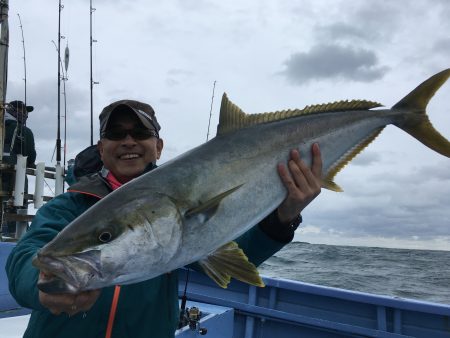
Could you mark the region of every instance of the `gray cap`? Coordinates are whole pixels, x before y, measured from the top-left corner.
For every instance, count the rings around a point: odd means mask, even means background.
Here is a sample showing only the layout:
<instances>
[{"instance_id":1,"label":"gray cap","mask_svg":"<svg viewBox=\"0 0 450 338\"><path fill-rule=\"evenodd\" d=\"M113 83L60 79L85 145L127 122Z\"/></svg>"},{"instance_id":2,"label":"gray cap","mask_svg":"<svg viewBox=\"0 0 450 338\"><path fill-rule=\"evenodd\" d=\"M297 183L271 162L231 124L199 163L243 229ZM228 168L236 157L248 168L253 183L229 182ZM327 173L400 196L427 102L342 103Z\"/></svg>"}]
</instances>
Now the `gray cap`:
<instances>
[{"instance_id":1,"label":"gray cap","mask_svg":"<svg viewBox=\"0 0 450 338\"><path fill-rule=\"evenodd\" d=\"M159 131L161 128L156 118L155 113L152 107L148 104L133 100L120 100L110 104L103 109L99 117L100 123L100 135L102 136L106 129L107 125L112 113L118 110L125 109L134 112L139 119L146 128L156 131L158 138L159 136Z\"/></svg>"}]
</instances>

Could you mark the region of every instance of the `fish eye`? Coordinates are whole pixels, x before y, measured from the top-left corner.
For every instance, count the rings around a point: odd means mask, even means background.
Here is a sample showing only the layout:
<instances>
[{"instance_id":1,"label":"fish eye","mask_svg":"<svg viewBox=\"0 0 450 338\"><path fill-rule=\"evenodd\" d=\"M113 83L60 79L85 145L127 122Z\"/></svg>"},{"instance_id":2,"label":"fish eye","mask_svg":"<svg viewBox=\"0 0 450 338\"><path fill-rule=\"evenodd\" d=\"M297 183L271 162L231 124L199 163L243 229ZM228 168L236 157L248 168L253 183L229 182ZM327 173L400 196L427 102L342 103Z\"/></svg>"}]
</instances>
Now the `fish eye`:
<instances>
[{"instance_id":1,"label":"fish eye","mask_svg":"<svg viewBox=\"0 0 450 338\"><path fill-rule=\"evenodd\" d=\"M112 238L113 237L111 233L107 229L99 234L98 238L100 242L105 243L109 242Z\"/></svg>"}]
</instances>

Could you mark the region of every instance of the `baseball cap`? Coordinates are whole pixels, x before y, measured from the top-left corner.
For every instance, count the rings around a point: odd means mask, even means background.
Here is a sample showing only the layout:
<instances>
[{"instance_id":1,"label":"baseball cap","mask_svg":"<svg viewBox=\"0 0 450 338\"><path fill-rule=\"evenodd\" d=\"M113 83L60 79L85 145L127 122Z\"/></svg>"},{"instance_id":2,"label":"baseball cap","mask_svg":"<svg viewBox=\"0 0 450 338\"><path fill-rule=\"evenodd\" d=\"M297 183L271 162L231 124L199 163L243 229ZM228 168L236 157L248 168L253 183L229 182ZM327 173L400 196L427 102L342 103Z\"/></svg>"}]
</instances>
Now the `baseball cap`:
<instances>
[{"instance_id":1,"label":"baseball cap","mask_svg":"<svg viewBox=\"0 0 450 338\"><path fill-rule=\"evenodd\" d=\"M34 109L34 107L32 106L26 106L24 102L19 100L17 100L9 102L10 107L14 108L16 110L23 110L25 109L28 113L33 111Z\"/></svg>"},{"instance_id":2,"label":"baseball cap","mask_svg":"<svg viewBox=\"0 0 450 338\"><path fill-rule=\"evenodd\" d=\"M153 130L157 133L157 137L159 137L159 131L161 128L156 118L155 113L152 107L148 104L141 102L133 100L120 100L110 104L103 109L99 117L100 123L100 136L105 132L110 118L113 113L125 110L131 111L135 113L135 114L146 128Z\"/></svg>"}]
</instances>

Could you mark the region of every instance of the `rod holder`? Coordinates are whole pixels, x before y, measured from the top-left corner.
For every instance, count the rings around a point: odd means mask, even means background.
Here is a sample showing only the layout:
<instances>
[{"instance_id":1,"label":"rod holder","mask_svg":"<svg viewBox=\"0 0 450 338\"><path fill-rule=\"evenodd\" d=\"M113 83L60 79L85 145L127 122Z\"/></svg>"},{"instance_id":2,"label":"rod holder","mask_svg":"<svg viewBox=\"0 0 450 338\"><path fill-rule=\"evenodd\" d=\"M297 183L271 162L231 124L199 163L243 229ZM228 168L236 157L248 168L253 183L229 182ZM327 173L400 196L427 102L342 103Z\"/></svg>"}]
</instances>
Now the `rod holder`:
<instances>
[{"instance_id":1,"label":"rod holder","mask_svg":"<svg viewBox=\"0 0 450 338\"><path fill-rule=\"evenodd\" d=\"M15 180L14 197L14 206L23 206L24 202L24 192L25 186L26 170L26 166L27 156L24 156L20 154L17 155L16 170Z\"/></svg>"},{"instance_id":2,"label":"rod holder","mask_svg":"<svg viewBox=\"0 0 450 338\"><path fill-rule=\"evenodd\" d=\"M64 180L63 173L63 169L59 163L58 162L55 168L55 196L57 196L63 193Z\"/></svg>"},{"instance_id":3,"label":"rod holder","mask_svg":"<svg viewBox=\"0 0 450 338\"><path fill-rule=\"evenodd\" d=\"M35 174L36 178L35 181L34 202L34 207L35 209L39 209L43 204L44 196L44 187L45 167L45 163L43 162L39 162L36 166Z\"/></svg>"}]
</instances>

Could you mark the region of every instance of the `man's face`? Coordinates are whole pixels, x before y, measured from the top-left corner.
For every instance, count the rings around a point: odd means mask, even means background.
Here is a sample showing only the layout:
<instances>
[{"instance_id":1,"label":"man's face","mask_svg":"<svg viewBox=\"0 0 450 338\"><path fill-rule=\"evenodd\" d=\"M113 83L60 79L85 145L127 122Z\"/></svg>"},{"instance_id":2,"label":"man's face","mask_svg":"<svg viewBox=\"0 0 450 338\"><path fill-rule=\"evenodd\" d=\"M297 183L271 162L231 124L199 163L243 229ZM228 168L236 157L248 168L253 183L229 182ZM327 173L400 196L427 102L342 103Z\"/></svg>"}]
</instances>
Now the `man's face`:
<instances>
[{"instance_id":1,"label":"man's face","mask_svg":"<svg viewBox=\"0 0 450 338\"><path fill-rule=\"evenodd\" d=\"M28 117L28 113L26 109L17 108L16 110L15 108L14 114L13 114L16 118L19 123L24 123L27 119Z\"/></svg>"},{"instance_id":2,"label":"man's face","mask_svg":"<svg viewBox=\"0 0 450 338\"><path fill-rule=\"evenodd\" d=\"M127 133L124 139L116 140L111 140L105 137L98 142L98 146L102 160L105 166L121 183L125 183L141 174L149 163L154 162L159 159L163 146L163 141L153 136L143 140L136 139ZM108 130L125 130L129 131L136 130L140 130L144 127L135 114L131 112L117 112L112 115L108 123Z\"/></svg>"}]
</instances>

